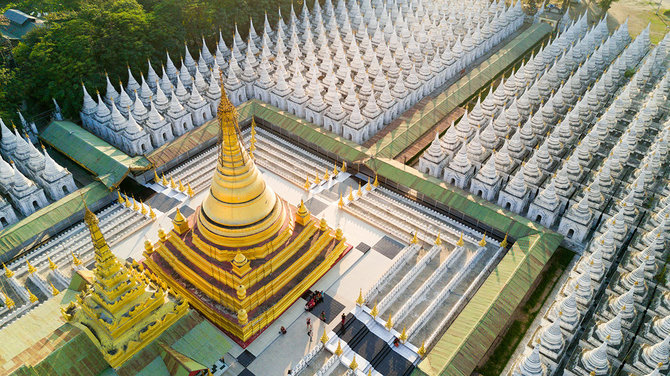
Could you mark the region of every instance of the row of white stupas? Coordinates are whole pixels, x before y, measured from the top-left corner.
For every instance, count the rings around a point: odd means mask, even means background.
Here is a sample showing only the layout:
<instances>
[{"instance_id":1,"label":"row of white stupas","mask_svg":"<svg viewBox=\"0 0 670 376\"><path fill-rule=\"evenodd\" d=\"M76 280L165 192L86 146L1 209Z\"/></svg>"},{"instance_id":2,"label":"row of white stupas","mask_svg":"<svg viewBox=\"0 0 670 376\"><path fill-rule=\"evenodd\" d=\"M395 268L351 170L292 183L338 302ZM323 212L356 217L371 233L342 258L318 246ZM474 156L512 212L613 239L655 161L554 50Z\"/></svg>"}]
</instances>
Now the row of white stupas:
<instances>
[{"instance_id":1,"label":"row of white stupas","mask_svg":"<svg viewBox=\"0 0 670 376\"><path fill-rule=\"evenodd\" d=\"M522 356L517 359L509 374L513 376L545 376L565 368L564 375L610 375L615 368L622 367L624 374L639 375L667 375L670 352L670 291L667 284L660 284L655 278L668 255L667 248L670 230L670 191L662 182L667 176L667 171L656 170L658 179L641 194L640 200L648 198L653 191L660 193L647 213L633 213L624 205L615 205L609 214L613 214L599 228L589 247L576 264L542 322L542 327L535 331ZM567 352L571 341L578 341L578 346L571 352ZM638 234L626 248L626 240L637 231ZM637 227L637 222L643 214L645 220ZM666 156L662 162L666 167L670 160ZM581 337L575 337L581 327L583 331ZM633 188L624 190L628 194L635 192ZM602 294L597 292L608 283ZM635 171L642 174L642 167ZM604 276L614 273L609 279Z\"/></svg>"},{"instance_id":2,"label":"row of white stupas","mask_svg":"<svg viewBox=\"0 0 670 376\"><path fill-rule=\"evenodd\" d=\"M85 127L131 155L144 154L212 118L220 95L216 81L221 70L225 72L224 83L228 96L235 105L256 98L314 123L357 143L364 142L407 109L453 77L520 27L524 19L520 1L508 8L503 1L470 0L425 2L418 0L397 1L365 0L360 2L339 0L336 7L328 0L323 8L316 1L311 13L304 2L301 17L297 17L292 7L288 24L281 18L273 30L266 18L262 35L258 35L251 23L247 44L236 30L230 51L221 36L213 56L204 42L197 64L187 49L179 70L168 56L160 78L151 66L139 84L129 71L128 85L119 93L107 78L107 93L95 101L85 89L81 118Z\"/></svg>"},{"instance_id":3,"label":"row of white stupas","mask_svg":"<svg viewBox=\"0 0 670 376\"><path fill-rule=\"evenodd\" d=\"M666 34L665 39L651 52L599 121L607 121L606 126L593 126L577 148L593 143L606 158L594 158L590 169L599 171L580 185L587 188L575 194L577 203L570 208L564 217L576 222L586 222L594 215L603 217L589 246L571 272L568 280L543 319L542 327L535 332L524 353L509 372L515 376L541 376L564 370L566 375L610 375L616 368L623 368L623 374L644 375L667 375L670 352L670 291L667 284L660 284L655 278L667 258L670 229L670 191L666 184L669 159L667 144L670 122L668 118L668 97L670 91ZM571 341L577 341L577 346L567 353ZM652 203L647 211L642 203L651 199ZM571 155L578 156L580 152L575 148ZM551 181L545 190L555 184ZM575 337L582 328L581 337ZM609 119L610 110L614 111Z\"/></svg>"},{"instance_id":4,"label":"row of white stupas","mask_svg":"<svg viewBox=\"0 0 670 376\"><path fill-rule=\"evenodd\" d=\"M611 135L631 96L639 92L652 75L663 71L661 63L666 55L667 38L651 53L622 92L615 99L613 95L627 80L624 73L636 66L649 49L649 28L626 47L630 38L625 23L608 38L606 24L602 21L579 40L587 27L582 17L515 73L502 83L457 124L449 128L442 139L437 138L420 159L419 170L442 179L549 227L558 226L558 230L578 242L583 241L603 200L592 204L591 214L578 220L574 214L557 221L566 209L570 197L577 198L584 188L580 185L592 162L602 160L609 152ZM612 184L598 180L590 190L593 196L606 193ZM652 95L651 105L656 112L665 97L660 93ZM642 121L646 124L651 110L642 112ZM660 85L664 91L669 83L666 79ZM620 148L614 148L615 158L622 152ZM577 214L576 208L569 208L568 213ZM606 107L612 100L617 105ZM463 140L468 140L465 147L461 147ZM659 147L668 147L664 141ZM612 174L606 168L603 174Z\"/></svg>"},{"instance_id":5,"label":"row of white stupas","mask_svg":"<svg viewBox=\"0 0 670 376\"><path fill-rule=\"evenodd\" d=\"M18 220L17 211L24 217L49 204L48 199L55 201L76 190L74 180L71 173L54 161L44 148L40 152L26 135L21 135L15 127L12 133L0 118L0 195L0 229L4 228ZM8 197L12 205L2 197Z\"/></svg>"}]
</instances>

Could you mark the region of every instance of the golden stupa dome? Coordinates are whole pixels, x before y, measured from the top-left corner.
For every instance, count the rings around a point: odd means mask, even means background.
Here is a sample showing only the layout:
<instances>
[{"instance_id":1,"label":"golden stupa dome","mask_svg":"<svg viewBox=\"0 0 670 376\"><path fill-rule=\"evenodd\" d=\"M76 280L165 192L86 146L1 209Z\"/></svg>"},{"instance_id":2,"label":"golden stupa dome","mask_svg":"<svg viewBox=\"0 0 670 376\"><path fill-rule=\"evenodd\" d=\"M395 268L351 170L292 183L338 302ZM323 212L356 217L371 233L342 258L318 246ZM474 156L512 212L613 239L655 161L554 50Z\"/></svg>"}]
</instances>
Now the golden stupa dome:
<instances>
[{"instance_id":1,"label":"golden stupa dome","mask_svg":"<svg viewBox=\"0 0 670 376\"><path fill-rule=\"evenodd\" d=\"M267 185L241 142L236 111L225 94L224 89L217 114L220 131L220 151L209 194L203 202L198 214L197 226L200 233L213 244L229 247L248 247L266 240L275 234L282 224L289 219L282 200L278 199L276 193Z\"/></svg>"}]
</instances>

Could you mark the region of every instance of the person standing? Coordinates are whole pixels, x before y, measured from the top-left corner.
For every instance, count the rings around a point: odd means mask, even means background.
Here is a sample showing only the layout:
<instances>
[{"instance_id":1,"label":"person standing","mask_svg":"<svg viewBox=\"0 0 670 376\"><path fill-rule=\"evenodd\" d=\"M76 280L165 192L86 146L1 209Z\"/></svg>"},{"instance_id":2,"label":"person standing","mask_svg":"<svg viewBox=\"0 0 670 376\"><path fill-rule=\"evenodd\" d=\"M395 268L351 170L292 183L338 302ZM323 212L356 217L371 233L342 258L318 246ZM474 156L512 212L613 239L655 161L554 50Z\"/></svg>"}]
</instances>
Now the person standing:
<instances>
[{"instance_id":1,"label":"person standing","mask_svg":"<svg viewBox=\"0 0 670 376\"><path fill-rule=\"evenodd\" d=\"M320 315L320 319L324 322L326 322L326 316L325 311L322 311Z\"/></svg>"},{"instance_id":2,"label":"person standing","mask_svg":"<svg viewBox=\"0 0 670 376\"><path fill-rule=\"evenodd\" d=\"M343 312L341 315L341 324L344 329L345 322L346 320L346 316Z\"/></svg>"}]
</instances>

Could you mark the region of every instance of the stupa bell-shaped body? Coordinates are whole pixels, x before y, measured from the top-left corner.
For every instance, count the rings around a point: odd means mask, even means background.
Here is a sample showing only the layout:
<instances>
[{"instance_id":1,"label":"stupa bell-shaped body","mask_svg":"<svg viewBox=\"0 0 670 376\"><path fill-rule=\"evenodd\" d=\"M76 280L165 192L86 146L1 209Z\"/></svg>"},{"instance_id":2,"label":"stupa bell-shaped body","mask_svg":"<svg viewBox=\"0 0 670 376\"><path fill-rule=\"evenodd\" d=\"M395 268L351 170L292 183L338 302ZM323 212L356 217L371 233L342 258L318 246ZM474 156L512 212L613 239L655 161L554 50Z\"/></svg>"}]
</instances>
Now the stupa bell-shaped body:
<instances>
[{"instance_id":1,"label":"stupa bell-shaped body","mask_svg":"<svg viewBox=\"0 0 670 376\"><path fill-rule=\"evenodd\" d=\"M224 94L218 107L221 142L217 168L214 175L209 195L205 199L198 213L197 228L206 239L216 243L224 241L228 244L243 247L266 240L275 233L278 228L289 219L283 203L261 177L260 173L242 145L238 136L235 108Z\"/></svg>"}]
</instances>

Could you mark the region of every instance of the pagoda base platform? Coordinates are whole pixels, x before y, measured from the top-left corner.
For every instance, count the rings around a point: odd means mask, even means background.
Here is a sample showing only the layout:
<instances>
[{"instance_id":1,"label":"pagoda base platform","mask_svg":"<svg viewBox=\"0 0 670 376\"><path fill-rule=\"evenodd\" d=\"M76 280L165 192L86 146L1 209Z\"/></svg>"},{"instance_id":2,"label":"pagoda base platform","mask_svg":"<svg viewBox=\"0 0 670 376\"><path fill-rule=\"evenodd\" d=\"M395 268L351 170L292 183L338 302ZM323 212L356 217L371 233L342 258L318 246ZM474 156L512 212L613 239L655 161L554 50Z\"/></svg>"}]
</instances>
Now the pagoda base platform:
<instances>
[{"instance_id":1,"label":"pagoda base platform","mask_svg":"<svg viewBox=\"0 0 670 376\"><path fill-rule=\"evenodd\" d=\"M234 312L212 299L190 283L178 275L170 265L160 258L146 258L143 262L147 267L169 286L185 298L191 306L202 314L244 349L249 345L286 310L294 303L351 250L352 246L342 241L339 242L333 239L330 246L324 247L314 259L304 268L302 272L277 291L272 297L250 312L248 322L244 325L240 325Z\"/></svg>"}]
</instances>

